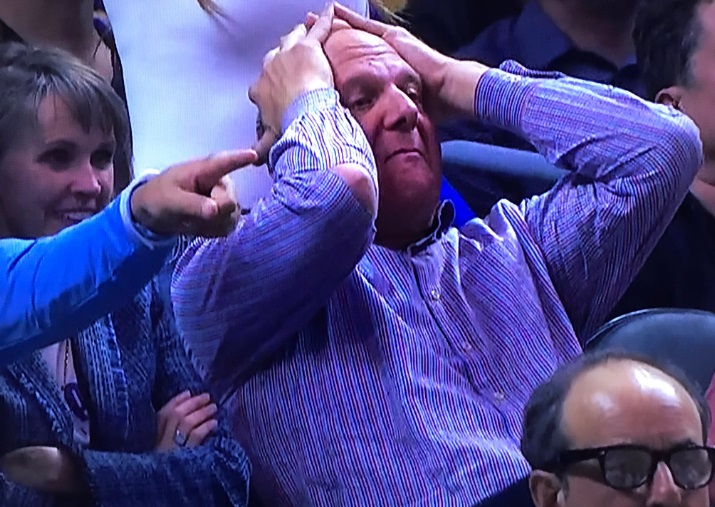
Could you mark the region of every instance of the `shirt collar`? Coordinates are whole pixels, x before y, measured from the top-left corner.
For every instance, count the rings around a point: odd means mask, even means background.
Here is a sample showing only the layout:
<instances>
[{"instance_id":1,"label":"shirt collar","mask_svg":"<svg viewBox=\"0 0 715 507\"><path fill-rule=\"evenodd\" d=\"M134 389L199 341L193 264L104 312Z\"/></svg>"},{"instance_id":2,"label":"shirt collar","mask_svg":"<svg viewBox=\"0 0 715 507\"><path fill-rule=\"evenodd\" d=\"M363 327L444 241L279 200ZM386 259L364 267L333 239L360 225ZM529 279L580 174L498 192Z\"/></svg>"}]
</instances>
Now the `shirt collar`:
<instances>
[{"instance_id":1,"label":"shirt collar","mask_svg":"<svg viewBox=\"0 0 715 507\"><path fill-rule=\"evenodd\" d=\"M573 45L569 37L560 29L543 9L538 1L530 0L524 7L515 21L513 34L521 57L520 63L528 68L537 69L548 69L551 63L558 58L563 56L572 51L581 51ZM636 64L636 59L634 54L625 62L624 67ZM534 43L536 38L539 43Z\"/></svg>"},{"instance_id":2,"label":"shirt collar","mask_svg":"<svg viewBox=\"0 0 715 507\"><path fill-rule=\"evenodd\" d=\"M453 203L448 200L444 200L439 206L435 214L435 219L431 231L426 236L406 248L411 255L415 255L423 251L431 245L439 240L451 227L455 217L455 209Z\"/></svg>"}]
</instances>

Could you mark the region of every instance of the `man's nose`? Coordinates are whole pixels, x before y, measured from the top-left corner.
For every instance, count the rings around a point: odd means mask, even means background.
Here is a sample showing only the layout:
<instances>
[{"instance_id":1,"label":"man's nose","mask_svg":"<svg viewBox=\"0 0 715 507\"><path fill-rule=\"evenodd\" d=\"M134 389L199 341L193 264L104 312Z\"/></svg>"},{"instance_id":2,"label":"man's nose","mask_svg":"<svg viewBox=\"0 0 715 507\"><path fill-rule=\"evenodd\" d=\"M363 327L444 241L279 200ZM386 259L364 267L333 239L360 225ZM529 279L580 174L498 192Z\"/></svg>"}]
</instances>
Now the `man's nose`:
<instances>
[{"instance_id":1,"label":"man's nose","mask_svg":"<svg viewBox=\"0 0 715 507\"><path fill-rule=\"evenodd\" d=\"M404 91L394 85L383 99L386 108L385 119L385 128L389 130L398 130L411 131L416 127L419 111L418 106Z\"/></svg>"},{"instance_id":2,"label":"man's nose","mask_svg":"<svg viewBox=\"0 0 715 507\"><path fill-rule=\"evenodd\" d=\"M670 470L666 464L661 462L658 465L649 489L648 497L646 503L646 507L677 507L681 505L683 500L683 490L675 484Z\"/></svg>"}]
</instances>

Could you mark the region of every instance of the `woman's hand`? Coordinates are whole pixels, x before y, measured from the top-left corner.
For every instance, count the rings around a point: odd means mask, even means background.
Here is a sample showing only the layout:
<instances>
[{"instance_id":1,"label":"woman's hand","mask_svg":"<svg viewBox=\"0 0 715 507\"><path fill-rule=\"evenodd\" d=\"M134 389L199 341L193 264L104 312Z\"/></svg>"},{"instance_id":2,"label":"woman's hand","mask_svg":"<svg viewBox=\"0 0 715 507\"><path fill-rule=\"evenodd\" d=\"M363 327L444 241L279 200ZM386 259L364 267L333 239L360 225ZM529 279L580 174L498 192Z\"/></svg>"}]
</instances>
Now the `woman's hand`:
<instances>
[{"instance_id":1,"label":"woman's hand","mask_svg":"<svg viewBox=\"0 0 715 507\"><path fill-rule=\"evenodd\" d=\"M211 402L210 396L205 393L193 397L190 392L186 391L171 399L158 413L157 450L162 451L169 451L178 447L187 446L191 447L201 445L207 436L217 428L218 423L215 417L218 411L217 406Z\"/></svg>"}]
</instances>

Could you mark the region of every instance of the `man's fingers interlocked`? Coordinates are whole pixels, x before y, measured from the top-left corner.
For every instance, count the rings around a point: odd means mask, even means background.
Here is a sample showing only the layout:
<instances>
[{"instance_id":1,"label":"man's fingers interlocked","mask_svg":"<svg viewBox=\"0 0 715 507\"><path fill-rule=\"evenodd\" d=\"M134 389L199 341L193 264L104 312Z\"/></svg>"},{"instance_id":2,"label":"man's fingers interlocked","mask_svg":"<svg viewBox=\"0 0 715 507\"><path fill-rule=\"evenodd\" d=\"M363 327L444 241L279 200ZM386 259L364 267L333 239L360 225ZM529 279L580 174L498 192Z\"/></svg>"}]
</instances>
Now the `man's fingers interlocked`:
<instances>
[{"instance_id":1,"label":"man's fingers interlocked","mask_svg":"<svg viewBox=\"0 0 715 507\"><path fill-rule=\"evenodd\" d=\"M332 30L333 22L335 15L335 6L331 2L317 19L313 25L308 31L306 37L309 39L315 40L323 44L329 36Z\"/></svg>"},{"instance_id":2,"label":"man's fingers interlocked","mask_svg":"<svg viewBox=\"0 0 715 507\"><path fill-rule=\"evenodd\" d=\"M249 99L258 106L259 112L257 124L257 143L253 146L258 155L258 162L264 162L271 148L282 134L282 122L289 107L297 98L309 91L325 88L333 88L333 79L332 70L323 49L322 44L330 34L334 13L332 5L329 5L309 30L305 24L298 25L282 38L279 47L268 52L264 58L262 72L258 79L249 89Z\"/></svg>"},{"instance_id":3,"label":"man's fingers interlocked","mask_svg":"<svg viewBox=\"0 0 715 507\"><path fill-rule=\"evenodd\" d=\"M286 35L280 38L280 50L285 50L290 48L294 46L298 41L307 36L308 31L304 24L300 24L295 26L293 30Z\"/></svg>"}]
</instances>

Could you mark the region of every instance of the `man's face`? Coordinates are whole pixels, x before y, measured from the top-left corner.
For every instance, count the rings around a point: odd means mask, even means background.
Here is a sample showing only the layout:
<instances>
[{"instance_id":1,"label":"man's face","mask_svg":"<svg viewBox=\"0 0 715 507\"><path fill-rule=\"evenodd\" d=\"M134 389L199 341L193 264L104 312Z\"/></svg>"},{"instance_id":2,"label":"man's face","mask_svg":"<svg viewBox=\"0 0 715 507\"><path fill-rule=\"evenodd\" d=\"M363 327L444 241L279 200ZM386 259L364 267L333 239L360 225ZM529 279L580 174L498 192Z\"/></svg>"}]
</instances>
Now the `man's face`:
<instances>
[{"instance_id":1,"label":"man's face","mask_svg":"<svg viewBox=\"0 0 715 507\"><path fill-rule=\"evenodd\" d=\"M439 197L441 182L441 155L433 124L425 114L422 105L422 83L420 77L391 47L379 38L357 30L345 29L334 32L325 44L325 50L334 72L335 84L344 106L348 108L364 130L376 159L380 192L376 243L388 243L399 236L420 234L432 224Z\"/></svg>"},{"instance_id":2,"label":"man's face","mask_svg":"<svg viewBox=\"0 0 715 507\"><path fill-rule=\"evenodd\" d=\"M634 14L636 8L639 0L577 0L589 11L605 15L615 19L626 19Z\"/></svg>"},{"instance_id":3,"label":"man's face","mask_svg":"<svg viewBox=\"0 0 715 507\"><path fill-rule=\"evenodd\" d=\"M691 81L688 86L676 87L681 94L679 105L680 110L689 116L699 127L706 159L711 160L715 159L715 2L705 2L698 8L697 13L700 29L698 46L691 57Z\"/></svg>"},{"instance_id":4,"label":"man's face","mask_svg":"<svg viewBox=\"0 0 715 507\"><path fill-rule=\"evenodd\" d=\"M656 451L666 451L682 445L703 445L703 431L697 406L684 388L670 377L646 365L630 361L612 361L583 374L573 384L564 402L562 417L562 430L572 449L585 449L624 444L640 445ZM603 507L708 507L708 487L690 491L684 490L675 484L669 467L664 463L659 463L652 481L632 491L621 491L604 484L598 461L594 459L571 465L567 468L560 493L538 507ZM625 468L616 470L621 474L628 474L630 469Z\"/></svg>"}]
</instances>

